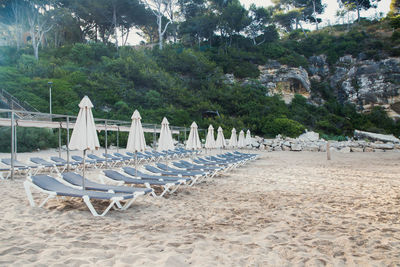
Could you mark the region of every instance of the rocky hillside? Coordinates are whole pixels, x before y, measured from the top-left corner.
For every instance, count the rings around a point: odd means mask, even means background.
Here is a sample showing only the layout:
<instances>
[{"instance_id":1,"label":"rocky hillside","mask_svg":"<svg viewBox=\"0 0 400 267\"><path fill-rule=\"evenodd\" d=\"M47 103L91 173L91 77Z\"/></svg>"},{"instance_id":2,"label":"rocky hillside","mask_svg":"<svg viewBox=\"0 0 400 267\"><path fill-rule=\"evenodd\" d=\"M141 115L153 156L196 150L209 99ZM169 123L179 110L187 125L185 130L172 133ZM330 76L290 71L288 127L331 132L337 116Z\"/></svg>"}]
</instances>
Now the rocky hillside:
<instances>
[{"instance_id":1,"label":"rocky hillside","mask_svg":"<svg viewBox=\"0 0 400 267\"><path fill-rule=\"evenodd\" d=\"M370 112L374 106L382 106L390 117L396 119L400 118L400 57L389 57L378 61L365 59L365 54L361 53L356 58L351 55L346 55L342 57L334 64L330 66L326 61L327 55L312 56L308 58L309 67L305 69L302 67L291 67L281 64L274 60L269 61L266 65L259 66L260 74L257 80L268 89L268 94L280 94L287 104L291 102L295 94L299 94L305 97L315 104L322 104L324 101L320 94L311 92L311 83L327 83L330 87L334 89L333 93L340 101L344 102L348 101L356 105L358 110L362 112ZM234 77L232 73L225 76L229 82L233 82ZM247 83L249 80L241 80L237 79L237 82Z\"/></svg>"}]
</instances>

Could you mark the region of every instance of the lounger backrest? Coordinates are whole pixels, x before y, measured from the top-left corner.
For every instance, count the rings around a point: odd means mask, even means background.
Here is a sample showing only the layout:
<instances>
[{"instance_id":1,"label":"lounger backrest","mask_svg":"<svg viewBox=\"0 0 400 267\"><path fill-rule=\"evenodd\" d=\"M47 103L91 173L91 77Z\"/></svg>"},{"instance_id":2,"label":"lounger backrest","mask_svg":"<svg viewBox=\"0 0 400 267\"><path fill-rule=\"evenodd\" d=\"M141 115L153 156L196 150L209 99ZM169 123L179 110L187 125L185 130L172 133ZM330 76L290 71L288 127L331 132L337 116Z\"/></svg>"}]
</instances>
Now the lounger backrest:
<instances>
[{"instance_id":1,"label":"lounger backrest","mask_svg":"<svg viewBox=\"0 0 400 267\"><path fill-rule=\"evenodd\" d=\"M32 182L37 186L45 190L54 192L58 195L76 197L83 197L85 194L91 198L102 199L110 199L114 197L121 197L125 199L132 198L132 195L129 194L111 193L102 192L86 190L77 189L68 186L47 175L37 175L31 177Z\"/></svg>"},{"instance_id":2,"label":"lounger backrest","mask_svg":"<svg viewBox=\"0 0 400 267\"><path fill-rule=\"evenodd\" d=\"M144 174L138 170L134 169L136 168L130 167L123 167L122 169L128 174L134 176L136 176L136 174L140 176L143 176Z\"/></svg>"},{"instance_id":3,"label":"lounger backrest","mask_svg":"<svg viewBox=\"0 0 400 267\"><path fill-rule=\"evenodd\" d=\"M83 161L83 158L79 156L76 155L72 155L74 156L71 156L71 158L77 161Z\"/></svg>"},{"instance_id":4,"label":"lounger backrest","mask_svg":"<svg viewBox=\"0 0 400 267\"><path fill-rule=\"evenodd\" d=\"M47 165L52 164L43 159L38 157L33 157L29 159L31 160L31 161L37 164Z\"/></svg>"},{"instance_id":5,"label":"lounger backrest","mask_svg":"<svg viewBox=\"0 0 400 267\"><path fill-rule=\"evenodd\" d=\"M160 173L161 170L158 169L152 166L148 165L144 165L144 166L146 169L146 170L156 173Z\"/></svg>"},{"instance_id":6,"label":"lounger backrest","mask_svg":"<svg viewBox=\"0 0 400 267\"><path fill-rule=\"evenodd\" d=\"M66 193L70 191L70 189L72 189L58 181L54 178L47 175L37 175L35 176L31 176L31 179L34 184L43 189L48 191L52 191L58 193Z\"/></svg>"},{"instance_id":7,"label":"lounger backrest","mask_svg":"<svg viewBox=\"0 0 400 267\"><path fill-rule=\"evenodd\" d=\"M2 162L7 165L11 165L11 159L7 158L4 158L0 160L2 161Z\"/></svg>"},{"instance_id":8,"label":"lounger backrest","mask_svg":"<svg viewBox=\"0 0 400 267\"><path fill-rule=\"evenodd\" d=\"M114 180L119 181L125 181L126 179L126 177L122 174L116 171L112 170L104 170L103 172L105 176L106 176Z\"/></svg>"},{"instance_id":9,"label":"lounger backrest","mask_svg":"<svg viewBox=\"0 0 400 267\"><path fill-rule=\"evenodd\" d=\"M76 186L82 186L82 181L83 177L80 175L76 173L72 172L67 172L62 174L63 179L72 184ZM85 178L85 184L87 185L91 182Z\"/></svg>"},{"instance_id":10,"label":"lounger backrest","mask_svg":"<svg viewBox=\"0 0 400 267\"><path fill-rule=\"evenodd\" d=\"M161 169L165 169L164 170L168 168L168 166L162 163L156 163L156 166Z\"/></svg>"},{"instance_id":11,"label":"lounger backrest","mask_svg":"<svg viewBox=\"0 0 400 267\"><path fill-rule=\"evenodd\" d=\"M60 163L67 163L67 161L62 158L58 157L56 157L52 156L50 159L55 162Z\"/></svg>"}]
</instances>

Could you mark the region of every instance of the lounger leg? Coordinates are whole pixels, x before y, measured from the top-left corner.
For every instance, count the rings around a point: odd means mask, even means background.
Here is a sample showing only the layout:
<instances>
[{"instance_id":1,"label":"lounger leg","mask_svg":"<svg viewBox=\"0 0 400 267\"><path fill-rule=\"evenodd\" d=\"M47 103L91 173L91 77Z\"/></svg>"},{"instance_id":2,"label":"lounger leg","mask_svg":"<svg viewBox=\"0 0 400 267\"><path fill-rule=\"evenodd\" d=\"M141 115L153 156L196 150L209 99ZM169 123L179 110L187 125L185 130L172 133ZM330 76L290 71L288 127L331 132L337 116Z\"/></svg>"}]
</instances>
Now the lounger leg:
<instances>
[{"instance_id":1,"label":"lounger leg","mask_svg":"<svg viewBox=\"0 0 400 267\"><path fill-rule=\"evenodd\" d=\"M48 195L48 197L44 200L42 202L38 207L41 207L39 208L43 207L44 204L50 199L56 197L53 195Z\"/></svg>"},{"instance_id":2,"label":"lounger leg","mask_svg":"<svg viewBox=\"0 0 400 267\"><path fill-rule=\"evenodd\" d=\"M25 180L24 185L25 191L29 202L32 207L36 206L35 205L35 202L34 202L32 194L30 188L30 182L26 181Z\"/></svg>"},{"instance_id":3,"label":"lounger leg","mask_svg":"<svg viewBox=\"0 0 400 267\"><path fill-rule=\"evenodd\" d=\"M171 187L167 185L165 185L164 187L163 185L164 191L158 196L156 197L160 197L160 198L164 196L164 194L168 193L169 192L170 192L169 188Z\"/></svg>"},{"instance_id":4,"label":"lounger leg","mask_svg":"<svg viewBox=\"0 0 400 267\"><path fill-rule=\"evenodd\" d=\"M115 205L117 201L115 200L111 200L111 202L108 207L104 210L102 214L100 214L96 211L91 202L89 197L88 196L84 196L82 197L85 203L91 212L93 216L99 216L101 217L107 214L110 209Z\"/></svg>"},{"instance_id":5,"label":"lounger leg","mask_svg":"<svg viewBox=\"0 0 400 267\"><path fill-rule=\"evenodd\" d=\"M34 203L33 197L31 191L31 183L29 181L25 181L24 184L25 191L29 202L32 207L36 206L35 201ZM50 199L56 197L56 194L54 193L49 193L46 199L42 201L42 203L38 206L41 207Z\"/></svg>"},{"instance_id":6,"label":"lounger leg","mask_svg":"<svg viewBox=\"0 0 400 267\"><path fill-rule=\"evenodd\" d=\"M124 205L121 209L121 210L125 210L127 209L131 206L138 196L143 195L144 195L144 192L140 192L142 193L135 193L133 198Z\"/></svg>"},{"instance_id":7,"label":"lounger leg","mask_svg":"<svg viewBox=\"0 0 400 267\"><path fill-rule=\"evenodd\" d=\"M175 192L180 186L182 184L180 184L176 186L173 190L169 192L171 194Z\"/></svg>"}]
</instances>

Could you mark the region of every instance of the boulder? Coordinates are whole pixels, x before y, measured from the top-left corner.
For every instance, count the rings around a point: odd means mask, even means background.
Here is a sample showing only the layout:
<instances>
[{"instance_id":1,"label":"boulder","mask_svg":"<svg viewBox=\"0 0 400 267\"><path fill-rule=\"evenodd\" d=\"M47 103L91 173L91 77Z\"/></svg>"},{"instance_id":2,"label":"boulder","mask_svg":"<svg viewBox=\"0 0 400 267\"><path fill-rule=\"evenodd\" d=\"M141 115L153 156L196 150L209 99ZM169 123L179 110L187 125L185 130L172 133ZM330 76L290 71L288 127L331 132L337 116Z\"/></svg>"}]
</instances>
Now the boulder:
<instances>
[{"instance_id":1,"label":"boulder","mask_svg":"<svg viewBox=\"0 0 400 267\"><path fill-rule=\"evenodd\" d=\"M267 146L273 145L271 144L275 141L272 139L264 139L264 143L263 141L264 145L269 145Z\"/></svg>"},{"instance_id":2,"label":"boulder","mask_svg":"<svg viewBox=\"0 0 400 267\"><path fill-rule=\"evenodd\" d=\"M260 147L260 143L256 141L253 141L251 144L252 147L256 148Z\"/></svg>"},{"instance_id":3,"label":"boulder","mask_svg":"<svg viewBox=\"0 0 400 267\"><path fill-rule=\"evenodd\" d=\"M292 144L288 141L284 141L286 142L283 142L283 146L285 146L290 147L291 145Z\"/></svg>"},{"instance_id":4,"label":"boulder","mask_svg":"<svg viewBox=\"0 0 400 267\"><path fill-rule=\"evenodd\" d=\"M302 150L302 146L299 144L292 143L291 146L291 150L294 151L301 151Z\"/></svg>"},{"instance_id":5,"label":"boulder","mask_svg":"<svg viewBox=\"0 0 400 267\"><path fill-rule=\"evenodd\" d=\"M375 150L373 148L369 147L365 147L364 150L364 152L372 152Z\"/></svg>"},{"instance_id":6,"label":"boulder","mask_svg":"<svg viewBox=\"0 0 400 267\"><path fill-rule=\"evenodd\" d=\"M350 147L344 147L339 150L341 153L350 153L351 151Z\"/></svg>"},{"instance_id":7,"label":"boulder","mask_svg":"<svg viewBox=\"0 0 400 267\"><path fill-rule=\"evenodd\" d=\"M303 151L305 151L318 152L319 150L319 146L314 144L308 144L305 146L303 146Z\"/></svg>"},{"instance_id":8,"label":"boulder","mask_svg":"<svg viewBox=\"0 0 400 267\"><path fill-rule=\"evenodd\" d=\"M273 151L282 151L282 148L279 146L277 146L273 148Z\"/></svg>"},{"instance_id":9,"label":"boulder","mask_svg":"<svg viewBox=\"0 0 400 267\"><path fill-rule=\"evenodd\" d=\"M298 137L298 140L305 142L314 142L319 140L319 134L312 131L311 132L307 132L302 134Z\"/></svg>"},{"instance_id":10,"label":"boulder","mask_svg":"<svg viewBox=\"0 0 400 267\"><path fill-rule=\"evenodd\" d=\"M362 152L365 150L361 147L351 147L350 150L351 148L351 152Z\"/></svg>"},{"instance_id":11,"label":"boulder","mask_svg":"<svg viewBox=\"0 0 400 267\"><path fill-rule=\"evenodd\" d=\"M371 143L371 145L370 146L375 149L381 149L390 150L394 149L394 144L392 143L381 144L377 143Z\"/></svg>"},{"instance_id":12,"label":"boulder","mask_svg":"<svg viewBox=\"0 0 400 267\"><path fill-rule=\"evenodd\" d=\"M289 151L292 149L288 146L284 145L282 145L282 150L285 151Z\"/></svg>"},{"instance_id":13,"label":"boulder","mask_svg":"<svg viewBox=\"0 0 400 267\"><path fill-rule=\"evenodd\" d=\"M400 139L399 139L392 135L377 134L375 133L368 132L356 130L354 132L354 137L360 139L366 139L374 141L378 141L396 143L400 143Z\"/></svg>"},{"instance_id":14,"label":"boulder","mask_svg":"<svg viewBox=\"0 0 400 267\"><path fill-rule=\"evenodd\" d=\"M225 74L224 81L224 83L229 84L233 84L235 83L235 79L234 74Z\"/></svg>"}]
</instances>

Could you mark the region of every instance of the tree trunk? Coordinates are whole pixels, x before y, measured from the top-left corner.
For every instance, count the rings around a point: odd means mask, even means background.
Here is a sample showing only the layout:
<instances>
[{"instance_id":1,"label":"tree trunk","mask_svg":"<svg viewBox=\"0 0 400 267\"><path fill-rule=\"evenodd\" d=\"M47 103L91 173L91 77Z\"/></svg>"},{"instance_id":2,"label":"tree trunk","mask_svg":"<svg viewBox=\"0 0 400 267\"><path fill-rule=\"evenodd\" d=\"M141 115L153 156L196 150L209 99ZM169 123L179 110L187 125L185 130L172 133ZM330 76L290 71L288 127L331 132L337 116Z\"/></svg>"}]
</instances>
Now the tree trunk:
<instances>
[{"instance_id":1,"label":"tree trunk","mask_svg":"<svg viewBox=\"0 0 400 267\"><path fill-rule=\"evenodd\" d=\"M360 21L360 5L358 1L356 1L357 15L357 20L359 24Z\"/></svg>"},{"instance_id":2,"label":"tree trunk","mask_svg":"<svg viewBox=\"0 0 400 267\"><path fill-rule=\"evenodd\" d=\"M129 36L130 30L128 27L126 34L126 37L123 44L125 46L127 42Z\"/></svg>"},{"instance_id":3,"label":"tree trunk","mask_svg":"<svg viewBox=\"0 0 400 267\"><path fill-rule=\"evenodd\" d=\"M316 17L316 7L315 0L312 1L313 5L313 14L316 26L316 30L318 30L318 21Z\"/></svg>"},{"instance_id":4,"label":"tree trunk","mask_svg":"<svg viewBox=\"0 0 400 267\"><path fill-rule=\"evenodd\" d=\"M159 49L162 50L163 48L163 42L162 27L162 17L160 14L157 18L158 22L158 26L159 42Z\"/></svg>"},{"instance_id":5,"label":"tree trunk","mask_svg":"<svg viewBox=\"0 0 400 267\"><path fill-rule=\"evenodd\" d=\"M36 37L35 30L32 24L30 31L32 46L34 50L34 55L36 60L38 60L38 49Z\"/></svg>"},{"instance_id":6,"label":"tree trunk","mask_svg":"<svg viewBox=\"0 0 400 267\"><path fill-rule=\"evenodd\" d=\"M118 41L117 30L118 24L117 26L116 11L116 7L114 3L113 5L113 17L114 31L114 35L115 43L117 51L118 51Z\"/></svg>"},{"instance_id":7,"label":"tree trunk","mask_svg":"<svg viewBox=\"0 0 400 267\"><path fill-rule=\"evenodd\" d=\"M299 21L299 25L302 31L306 38L308 37L308 36L304 29L303 28L301 23Z\"/></svg>"}]
</instances>

